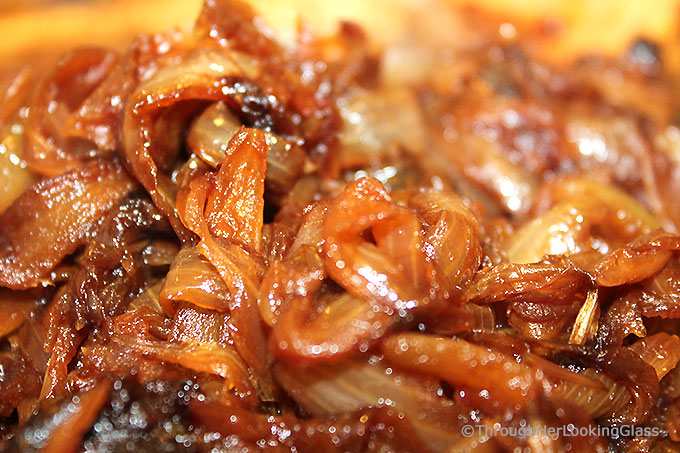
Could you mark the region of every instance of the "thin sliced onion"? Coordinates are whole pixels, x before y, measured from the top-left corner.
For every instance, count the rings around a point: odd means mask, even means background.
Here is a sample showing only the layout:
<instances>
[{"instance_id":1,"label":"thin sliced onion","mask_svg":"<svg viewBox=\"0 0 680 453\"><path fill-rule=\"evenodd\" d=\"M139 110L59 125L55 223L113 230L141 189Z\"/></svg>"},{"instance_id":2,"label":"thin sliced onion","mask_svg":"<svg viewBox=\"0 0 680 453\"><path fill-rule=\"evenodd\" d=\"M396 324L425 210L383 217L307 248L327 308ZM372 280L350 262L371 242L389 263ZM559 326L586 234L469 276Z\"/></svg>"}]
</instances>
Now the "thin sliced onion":
<instances>
[{"instance_id":1,"label":"thin sliced onion","mask_svg":"<svg viewBox=\"0 0 680 453\"><path fill-rule=\"evenodd\" d=\"M325 239L323 246L325 267L332 278L357 297L365 299L378 306L400 310L412 309L417 305L427 304L428 286L432 285L427 270L430 266L422 249L422 233L416 216L407 209L394 203L381 183L372 178L363 178L348 185L331 206L324 220L323 232ZM365 231L372 231L376 245L366 242L362 236Z\"/></svg>"},{"instance_id":2,"label":"thin sliced onion","mask_svg":"<svg viewBox=\"0 0 680 453\"><path fill-rule=\"evenodd\" d=\"M595 180L582 176L568 177L558 179L548 186L549 195L552 205L556 205L566 201L580 199L595 199L603 206L607 206L613 210L624 210L619 215L627 220L632 225L638 225L643 232L648 232L660 227L660 221L647 209L635 199L623 191L612 185L603 184Z\"/></svg>"},{"instance_id":3,"label":"thin sliced onion","mask_svg":"<svg viewBox=\"0 0 680 453\"><path fill-rule=\"evenodd\" d=\"M433 451L444 451L454 446L460 438L460 427L458 423L459 409L452 403L436 396L439 386L438 382L408 375L391 368L382 361L376 360L352 359L336 365L322 365L301 369L280 363L275 366L274 373L277 380L291 397L307 412L314 416L326 416L356 411L369 406L393 406L405 415L421 438Z\"/></svg>"},{"instance_id":4,"label":"thin sliced onion","mask_svg":"<svg viewBox=\"0 0 680 453\"><path fill-rule=\"evenodd\" d=\"M566 265L558 260L554 262L547 261L529 264L523 264L505 263L480 272L476 275L474 280L464 289L463 300L472 303L485 304L511 300L556 304L571 304L574 297L581 293L592 284L590 276L582 271Z\"/></svg>"},{"instance_id":5,"label":"thin sliced onion","mask_svg":"<svg viewBox=\"0 0 680 453\"><path fill-rule=\"evenodd\" d=\"M592 362L599 371L589 368L581 372L589 377L601 380L605 385L604 390L592 386L584 387L574 382L560 382L551 392L552 397L565 401L585 411L593 418L602 418L607 424L639 424L649 417L653 406L658 397L659 391L658 381L655 369L628 348L611 347L604 352L571 351Z\"/></svg>"},{"instance_id":6,"label":"thin sliced onion","mask_svg":"<svg viewBox=\"0 0 680 453\"><path fill-rule=\"evenodd\" d=\"M448 339L419 334L399 334L388 338L381 345L381 351L389 362L401 368L434 376L447 381L455 388L459 386L489 393L489 400L513 407L524 407L539 394L539 381L530 367L517 362L513 357L473 344L461 339Z\"/></svg>"},{"instance_id":7,"label":"thin sliced onion","mask_svg":"<svg viewBox=\"0 0 680 453\"><path fill-rule=\"evenodd\" d=\"M215 343L201 343L190 340L186 340L180 343L158 342L154 343L138 341L131 341L126 337L112 337L113 341L143 355L158 360L176 364L195 371L218 375L229 382L231 388L236 388L246 396L252 396L248 371L240 357L233 347Z\"/></svg>"},{"instance_id":8,"label":"thin sliced onion","mask_svg":"<svg viewBox=\"0 0 680 453\"><path fill-rule=\"evenodd\" d=\"M166 67L160 70L150 79L139 85L129 100L126 109L123 132L124 136L124 157L132 172L147 190L156 204L169 219L175 230L181 238L186 238L188 233L177 216L175 209L175 188L168 176L163 174L158 166L158 162L166 163L167 157L174 154L176 150L158 148L164 141L159 139L155 126L156 122L164 110L172 106L180 100L195 100L216 101L225 99L231 94L237 94L232 86L240 80L254 75L253 68L237 63L231 54L214 51L207 51L188 58L179 65Z\"/></svg>"},{"instance_id":9,"label":"thin sliced onion","mask_svg":"<svg viewBox=\"0 0 680 453\"><path fill-rule=\"evenodd\" d=\"M35 178L32 172L27 167L23 159L24 153L23 132L17 133L10 125L9 132L2 139L0 143L0 178L3 182L0 186L0 215L29 187L35 182Z\"/></svg>"},{"instance_id":10,"label":"thin sliced onion","mask_svg":"<svg viewBox=\"0 0 680 453\"><path fill-rule=\"evenodd\" d=\"M46 176L53 177L75 169L82 165L82 158L74 152L74 148L62 134L62 130L70 115L83 101L105 78L118 58L115 53L102 48L81 48L73 51L62 58L57 64L53 72L47 75L41 82L29 108L25 124L26 153L25 158L31 169Z\"/></svg>"},{"instance_id":11,"label":"thin sliced onion","mask_svg":"<svg viewBox=\"0 0 680 453\"><path fill-rule=\"evenodd\" d=\"M315 297L307 288L289 302L289 307L278 317L270 343L278 355L289 360L307 361L311 360L332 361L375 343L400 319L412 319L413 309L421 310L435 302L429 289L435 286L433 273L426 271L432 267L422 250L422 234L419 222L414 212L392 201L383 185L375 179L363 178L349 184L331 204L323 222L323 267L333 280L345 288L350 294L328 303L320 312L314 307ZM306 282L315 292L321 286L322 273ZM315 275L322 269L310 267L307 271ZM366 240L367 231L374 238L375 244Z\"/></svg>"},{"instance_id":12,"label":"thin sliced onion","mask_svg":"<svg viewBox=\"0 0 680 453\"><path fill-rule=\"evenodd\" d=\"M224 159L228 144L233 135L237 133L240 126L240 121L228 108L223 102L218 102L207 108L201 116L196 119L191 127L187 140L190 150L215 169ZM267 190L281 196L287 194L300 176L304 166L306 154L298 145L274 133L265 131L265 135L269 149L267 155L267 166L265 184Z\"/></svg>"},{"instance_id":13,"label":"thin sliced onion","mask_svg":"<svg viewBox=\"0 0 680 453\"><path fill-rule=\"evenodd\" d=\"M340 100L340 111L343 121L343 133L341 140L342 152L339 157L341 169L370 167L383 161L395 148L402 147L415 155L420 155L424 152L425 134L424 120L413 91L401 88L390 87L382 90L360 91L353 92L348 98Z\"/></svg>"},{"instance_id":14,"label":"thin sliced onion","mask_svg":"<svg viewBox=\"0 0 680 453\"><path fill-rule=\"evenodd\" d=\"M410 199L409 203L425 221L427 226L425 241L427 245L425 249L428 259L434 263L439 274L439 278L445 283L447 290L451 291L467 283L478 269L481 261L482 251L479 241L479 228L476 218L457 196L450 193L429 190L421 192Z\"/></svg>"},{"instance_id":15,"label":"thin sliced onion","mask_svg":"<svg viewBox=\"0 0 680 453\"><path fill-rule=\"evenodd\" d=\"M639 293L636 291L627 291L616 297L600 320L600 325L598 331L598 343L608 346L621 346L624 340L629 334L633 334L640 338L645 337L647 332L638 303L637 297Z\"/></svg>"},{"instance_id":16,"label":"thin sliced onion","mask_svg":"<svg viewBox=\"0 0 680 453\"><path fill-rule=\"evenodd\" d=\"M19 327L30 315L37 305L34 297L26 294L4 290L0 292L0 339L6 336Z\"/></svg>"},{"instance_id":17,"label":"thin sliced onion","mask_svg":"<svg viewBox=\"0 0 680 453\"><path fill-rule=\"evenodd\" d=\"M112 161L97 161L58 177L41 181L22 194L0 218L0 284L15 289L27 289L38 285L45 280L45 275L67 255L74 252L85 240L87 234L103 215L133 189L134 184L119 165Z\"/></svg>"},{"instance_id":18,"label":"thin sliced onion","mask_svg":"<svg viewBox=\"0 0 680 453\"><path fill-rule=\"evenodd\" d=\"M652 277L662 270L671 257L673 252L680 249L680 237L676 235L667 233L659 229L651 233L640 237L628 244L611 252L600 260L595 269L597 283L601 286L617 286L627 284L637 283L647 278Z\"/></svg>"},{"instance_id":19,"label":"thin sliced onion","mask_svg":"<svg viewBox=\"0 0 680 453\"><path fill-rule=\"evenodd\" d=\"M233 331L232 337L237 351L250 368L257 390L261 397L268 399L273 398L274 389L271 380L270 368L273 358L266 341L257 306L258 292L262 271L262 261L257 251L261 246L265 162L267 145L263 133L256 129L242 128L230 143L226 158L216 175L209 173L193 180L188 187L181 191L177 199L177 207L182 223L200 238L198 250L215 268L222 278L231 296L229 300L230 324Z\"/></svg>"},{"instance_id":20,"label":"thin sliced onion","mask_svg":"<svg viewBox=\"0 0 680 453\"><path fill-rule=\"evenodd\" d=\"M159 301L167 314L172 315L175 311L175 305L180 301L185 301L201 307L226 311L228 304L228 290L221 277L212 264L198 252L194 246L185 245L180 250L173 261L172 265L163 283L159 297Z\"/></svg>"},{"instance_id":21,"label":"thin sliced onion","mask_svg":"<svg viewBox=\"0 0 680 453\"><path fill-rule=\"evenodd\" d=\"M92 427L96 419L102 408L108 399L110 388L110 384L106 382L97 383L94 388L75 397L60 410L63 420L58 420L61 417L55 416L59 424L57 428L51 433L44 446L44 451L75 452L80 450L83 437Z\"/></svg>"},{"instance_id":22,"label":"thin sliced onion","mask_svg":"<svg viewBox=\"0 0 680 453\"><path fill-rule=\"evenodd\" d=\"M633 344L629 348L638 354L643 360L654 368L657 374L659 381L675 367L680 360L680 338L675 335L670 335L663 332L640 339Z\"/></svg>"},{"instance_id":23,"label":"thin sliced onion","mask_svg":"<svg viewBox=\"0 0 680 453\"><path fill-rule=\"evenodd\" d=\"M551 397L571 404L587 412L589 416L595 419L606 416L621 410L631 403L631 395L627 388L623 385L619 384L608 377L591 369L586 369L578 374L586 378L598 381L602 383L602 387L586 386L569 381L563 381L557 384L551 393Z\"/></svg>"},{"instance_id":24,"label":"thin sliced onion","mask_svg":"<svg viewBox=\"0 0 680 453\"><path fill-rule=\"evenodd\" d=\"M266 166L266 158L268 147L264 133L258 130L242 127L231 139L227 147L226 157L212 181L212 188L207 194L205 213L210 231L214 236L228 240L243 247L245 250L261 252L264 203L264 185Z\"/></svg>"},{"instance_id":25,"label":"thin sliced onion","mask_svg":"<svg viewBox=\"0 0 680 453\"><path fill-rule=\"evenodd\" d=\"M583 178L575 178L563 181L564 185L556 185L551 195L552 208L524 225L506 241L504 248L511 262L525 263L538 261L546 255L573 254L594 249L590 238L594 235L601 237L598 249L606 252L658 227L660 223L633 198L621 191Z\"/></svg>"}]
</instances>

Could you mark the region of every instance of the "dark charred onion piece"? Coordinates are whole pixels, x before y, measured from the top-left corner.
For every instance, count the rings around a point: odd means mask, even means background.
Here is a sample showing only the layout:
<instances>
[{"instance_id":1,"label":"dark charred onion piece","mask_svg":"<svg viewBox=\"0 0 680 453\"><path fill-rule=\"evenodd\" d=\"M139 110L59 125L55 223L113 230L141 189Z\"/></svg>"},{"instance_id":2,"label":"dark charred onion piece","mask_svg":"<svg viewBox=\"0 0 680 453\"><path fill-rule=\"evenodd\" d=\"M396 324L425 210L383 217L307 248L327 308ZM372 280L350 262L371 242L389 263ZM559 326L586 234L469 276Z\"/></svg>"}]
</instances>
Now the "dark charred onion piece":
<instances>
[{"instance_id":1,"label":"dark charred onion piece","mask_svg":"<svg viewBox=\"0 0 680 453\"><path fill-rule=\"evenodd\" d=\"M116 53L100 48L86 48L71 52L59 62L53 72L45 77L40 84L30 105L25 123L26 152L24 157L33 171L52 177L81 166L82 157L75 152L75 144L67 142L63 134L64 127L70 115L107 76L117 59Z\"/></svg>"},{"instance_id":2,"label":"dark charred onion piece","mask_svg":"<svg viewBox=\"0 0 680 453\"><path fill-rule=\"evenodd\" d=\"M449 339L419 334L400 334L387 338L381 345L381 351L388 362L401 368L437 377L446 381L456 388L460 386L480 391L488 392L489 404L496 402L512 408L523 407L540 393L540 380L532 369L524 364L520 363L511 356L459 339Z\"/></svg>"},{"instance_id":3,"label":"dark charred onion piece","mask_svg":"<svg viewBox=\"0 0 680 453\"><path fill-rule=\"evenodd\" d=\"M134 184L118 164L111 161L96 161L88 165L61 176L41 181L22 194L0 218L0 285L15 289L27 289L41 284L45 279L46 274L67 255L73 253L86 239L87 235L99 219L129 192L133 189Z\"/></svg>"}]
</instances>

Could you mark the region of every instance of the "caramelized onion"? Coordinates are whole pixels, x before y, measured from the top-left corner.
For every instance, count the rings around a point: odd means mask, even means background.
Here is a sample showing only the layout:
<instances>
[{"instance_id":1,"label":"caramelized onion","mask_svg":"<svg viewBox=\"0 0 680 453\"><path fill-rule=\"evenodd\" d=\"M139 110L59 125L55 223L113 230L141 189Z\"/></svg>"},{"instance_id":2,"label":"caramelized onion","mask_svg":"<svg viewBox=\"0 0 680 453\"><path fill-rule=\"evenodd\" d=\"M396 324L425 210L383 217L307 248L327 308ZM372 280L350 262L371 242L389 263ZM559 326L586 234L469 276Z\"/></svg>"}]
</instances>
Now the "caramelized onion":
<instances>
[{"instance_id":1,"label":"caramelized onion","mask_svg":"<svg viewBox=\"0 0 680 453\"><path fill-rule=\"evenodd\" d=\"M68 143L62 132L68 117L105 78L117 59L115 53L99 48L86 48L73 51L64 57L57 65L54 71L43 79L29 108L25 124L26 153L25 158L31 169L42 174L53 177L80 166L82 158L77 153L75 144Z\"/></svg>"},{"instance_id":2,"label":"caramelized onion","mask_svg":"<svg viewBox=\"0 0 680 453\"><path fill-rule=\"evenodd\" d=\"M465 290L462 298L468 302L484 304L510 300L530 300L534 302L568 303L573 296L580 293L591 284L591 278L584 272L554 260L555 262L546 261L532 264L501 264L490 269L480 272Z\"/></svg>"},{"instance_id":3,"label":"caramelized onion","mask_svg":"<svg viewBox=\"0 0 680 453\"><path fill-rule=\"evenodd\" d=\"M357 91L341 101L340 111L343 121L343 134L340 141L342 148L340 163L341 168L362 168L371 166L386 160L396 147L403 147L415 155L422 155L425 133L422 115L414 95L407 89L391 88L380 91Z\"/></svg>"},{"instance_id":4,"label":"caramelized onion","mask_svg":"<svg viewBox=\"0 0 680 453\"><path fill-rule=\"evenodd\" d=\"M602 286L616 286L639 282L656 274L664 267L671 257L672 253L680 249L680 238L676 235L665 233L661 229L641 237L621 248L614 250L600 260L595 269L597 283Z\"/></svg>"},{"instance_id":5,"label":"caramelized onion","mask_svg":"<svg viewBox=\"0 0 680 453\"><path fill-rule=\"evenodd\" d=\"M199 253L194 246L184 245L176 256L161 288L159 300L165 312L172 315L175 310L175 304L180 301L187 301L197 306L225 311L228 297L228 291L220 275L210 262Z\"/></svg>"},{"instance_id":6,"label":"caramelized onion","mask_svg":"<svg viewBox=\"0 0 680 453\"><path fill-rule=\"evenodd\" d=\"M15 202L0 218L0 284L15 289L27 289L38 285L45 280L45 275L68 254L72 253L81 245L96 222L135 186L116 162L109 161L95 161L89 165L55 178L41 181L25 192Z\"/></svg>"},{"instance_id":7,"label":"caramelized onion","mask_svg":"<svg viewBox=\"0 0 680 453\"><path fill-rule=\"evenodd\" d=\"M612 345L621 346L625 337L632 333L641 338L646 336L647 332L636 297L636 292L629 291L617 296L601 319L597 335L599 342L607 346Z\"/></svg>"},{"instance_id":8,"label":"caramelized onion","mask_svg":"<svg viewBox=\"0 0 680 453\"><path fill-rule=\"evenodd\" d=\"M325 241L323 245L325 266L330 276L356 296L365 299L378 306L403 311L429 302L426 291L432 283L428 281L427 270L428 266L421 248L422 235L419 224L414 214L392 202L384 187L376 179L361 179L350 184L334 202L325 217L323 230ZM376 241L375 245L365 241L362 235L369 230Z\"/></svg>"},{"instance_id":9,"label":"caramelized onion","mask_svg":"<svg viewBox=\"0 0 680 453\"><path fill-rule=\"evenodd\" d=\"M389 197L384 188L377 180L365 178L349 184L330 206L323 222L323 267L331 278L349 291L350 295L329 303L321 314L311 323L306 323L312 310L314 294L305 289L300 296L290 302L290 306L281 316L271 342L277 353L289 359L308 360L336 360L358 348L365 348L378 340L397 319L407 317L412 309L429 305L431 301L425 289L433 284L424 271L428 265L420 245L422 233L416 215L406 208L397 206ZM308 281L314 291L319 288L323 274ZM364 236L368 232L374 237L375 245L365 241ZM305 269L310 273L316 273L322 269L318 268ZM355 216L361 217L359 221L347 221ZM371 332L371 326L378 328ZM332 323L333 328L326 332Z\"/></svg>"},{"instance_id":10,"label":"caramelized onion","mask_svg":"<svg viewBox=\"0 0 680 453\"><path fill-rule=\"evenodd\" d=\"M552 208L525 224L507 241L504 248L510 261L522 263L539 261L545 254L574 254L601 250L605 253L634 239L641 233L648 233L659 226L658 221L634 199L621 191L583 178L556 181L550 189ZM598 236L596 241L591 240L594 235Z\"/></svg>"},{"instance_id":11,"label":"caramelized onion","mask_svg":"<svg viewBox=\"0 0 680 453\"><path fill-rule=\"evenodd\" d=\"M20 326L30 315L32 311L36 308L36 298L28 294L4 290L0 290L0 338L3 338Z\"/></svg>"},{"instance_id":12,"label":"caramelized onion","mask_svg":"<svg viewBox=\"0 0 680 453\"><path fill-rule=\"evenodd\" d=\"M23 129L17 130L16 124L12 124L8 126L9 131L3 134L0 143L0 173L3 183L0 187L0 215L29 187L35 182L35 177L32 171L27 166L23 159L24 155L24 144Z\"/></svg>"},{"instance_id":13,"label":"caramelized onion","mask_svg":"<svg viewBox=\"0 0 680 453\"><path fill-rule=\"evenodd\" d=\"M599 300L597 291L591 290L579 311L573 326L571 336L570 334L569 342L573 344L583 344L597 333L597 320L599 313Z\"/></svg>"},{"instance_id":14,"label":"caramelized onion","mask_svg":"<svg viewBox=\"0 0 680 453\"><path fill-rule=\"evenodd\" d=\"M92 389L73 398L73 401L65 407L61 408L61 413L62 417L56 416L54 421L58 424L47 440L43 448L47 451L76 452L80 449L80 444L83 437L92 427L101 409L107 401L110 388L110 384L104 382L97 385Z\"/></svg>"},{"instance_id":15,"label":"caramelized onion","mask_svg":"<svg viewBox=\"0 0 680 453\"><path fill-rule=\"evenodd\" d=\"M452 402L442 400L434 396L439 383L401 373L387 366L384 361L353 359L336 365L319 365L301 370L284 364L277 365L274 371L276 379L305 411L314 416L326 416L356 411L369 406L390 406L399 408L411 423L423 442L427 444L433 451L441 451L453 447L459 439L460 428L457 424L458 410Z\"/></svg>"},{"instance_id":16,"label":"caramelized onion","mask_svg":"<svg viewBox=\"0 0 680 453\"><path fill-rule=\"evenodd\" d=\"M425 241L427 245L425 249L427 257L435 265L439 277L445 284L446 289L450 291L467 283L478 269L481 261L482 251L479 242L479 227L476 219L470 211L459 198L449 193L444 193L430 190L421 192L410 199L409 203L425 221L427 225Z\"/></svg>"},{"instance_id":17,"label":"caramelized onion","mask_svg":"<svg viewBox=\"0 0 680 453\"><path fill-rule=\"evenodd\" d=\"M505 355L460 339L447 339L418 334L398 334L385 340L381 345L381 351L390 363L408 370L424 373L445 380L455 387L461 386L479 391L488 392L489 400L515 407L522 407L538 395L539 381L530 368Z\"/></svg>"},{"instance_id":18,"label":"caramelized onion","mask_svg":"<svg viewBox=\"0 0 680 453\"><path fill-rule=\"evenodd\" d=\"M162 172L163 167L170 165L170 159L176 153L177 149L159 148L159 144L165 144L158 136L155 125L164 110L183 100L196 100L217 101L238 93L232 86L253 74L253 68L235 61L233 55L220 52L203 52L186 59L179 65L161 69L150 79L139 85L128 101L124 123L124 157L132 172L150 194L156 204L169 219L180 237L186 237L187 231L179 220L175 211L175 189L169 177ZM159 169L158 161L163 164Z\"/></svg>"},{"instance_id":19,"label":"caramelized onion","mask_svg":"<svg viewBox=\"0 0 680 453\"><path fill-rule=\"evenodd\" d=\"M607 423L614 424L637 424L641 423L650 416L650 410L659 393L658 381L655 369L633 352L626 348L611 347L607 351L596 355L587 353L583 356L592 363L602 372L598 373L591 369L582 371L589 377L600 379L605 385L605 390L594 387L585 388L580 385L570 382L559 383L552 393L558 398L567 401L586 411L594 418L604 417Z\"/></svg>"},{"instance_id":20,"label":"caramelized onion","mask_svg":"<svg viewBox=\"0 0 680 453\"><path fill-rule=\"evenodd\" d=\"M267 147L263 132L257 130L242 128L229 143L229 151L217 174L207 174L192 181L188 189L180 192L177 203L182 223L201 238L197 248L218 271L231 295L229 301L230 323L234 331L233 338L238 353L250 367L261 395L271 398L272 389L269 376L272 357L267 348L264 334L256 304L261 271L257 253L260 247L263 221L263 202L265 162ZM242 184L235 185L236 180Z\"/></svg>"},{"instance_id":21,"label":"caramelized onion","mask_svg":"<svg viewBox=\"0 0 680 453\"><path fill-rule=\"evenodd\" d=\"M675 367L680 359L680 339L675 335L671 335L663 332L654 335L648 336L639 340L629 347L639 355L643 360L654 368L657 374L659 381L670 371Z\"/></svg>"},{"instance_id":22,"label":"caramelized onion","mask_svg":"<svg viewBox=\"0 0 680 453\"><path fill-rule=\"evenodd\" d=\"M122 54L100 48L79 48L58 60L0 74L0 232L0 447L12 450L125 450L409 452L430 451L585 451L670 449L680 436L680 274L679 204L673 198L680 190L675 63L651 43L638 42L624 59L595 55L558 67L532 58L546 37L532 32L530 44L515 37L529 30L496 24L430 1L425 8L397 5L368 31L344 21L336 34L320 38L304 23L282 44L242 0L206 0L193 30L138 37ZM545 429L588 428L610 425L662 428L658 433L632 436L552 435ZM409 54L427 68L409 83L391 74L391 57ZM539 429L526 436L503 428Z\"/></svg>"},{"instance_id":23,"label":"caramelized onion","mask_svg":"<svg viewBox=\"0 0 680 453\"><path fill-rule=\"evenodd\" d=\"M217 167L224 159L227 146L233 135L237 133L240 126L240 121L227 107L223 102L218 102L207 108L204 112L192 125L187 140L190 149L204 161L213 167ZM268 191L280 197L286 194L293 186L302 172L305 161L306 154L297 144L271 132L264 131L269 148L267 154L267 166L265 182L265 186Z\"/></svg>"},{"instance_id":24,"label":"caramelized onion","mask_svg":"<svg viewBox=\"0 0 680 453\"><path fill-rule=\"evenodd\" d=\"M630 393L625 386L621 385L604 375L598 373L591 369L587 369L578 374L602 383L600 387L578 385L570 381L566 381L557 384L552 393L556 399L560 399L573 405L587 412L589 416L595 419L606 416L618 411L631 404L631 397Z\"/></svg>"}]
</instances>

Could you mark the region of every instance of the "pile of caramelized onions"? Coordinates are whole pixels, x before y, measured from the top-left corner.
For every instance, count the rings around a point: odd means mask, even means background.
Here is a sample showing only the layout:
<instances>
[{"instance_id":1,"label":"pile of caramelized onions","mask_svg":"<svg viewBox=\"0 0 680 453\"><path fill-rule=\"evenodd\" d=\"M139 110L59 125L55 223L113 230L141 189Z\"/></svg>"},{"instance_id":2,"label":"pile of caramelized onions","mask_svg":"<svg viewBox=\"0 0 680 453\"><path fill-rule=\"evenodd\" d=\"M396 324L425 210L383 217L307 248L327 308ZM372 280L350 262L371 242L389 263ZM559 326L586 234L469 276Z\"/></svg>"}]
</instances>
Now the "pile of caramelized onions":
<instances>
[{"instance_id":1,"label":"pile of caramelized onions","mask_svg":"<svg viewBox=\"0 0 680 453\"><path fill-rule=\"evenodd\" d=\"M280 45L248 7L235 0L207 0L192 32L139 37L123 54L100 48L81 48L61 57L48 72L38 65L1 75L0 112L0 449L30 451L285 451L310 452L677 451L680 447L680 234L680 108L678 82L652 42L638 41L620 58L591 57L554 68L533 60L523 41L499 37L493 26L479 28L476 42L444 52L437 43L419 50L424 67L415 72L399 59L388 62L357 25L343 23L334 37L316 38L303 26L297 47ZM530 435L487 435L483 428L536 427ZM569 426L582 435L547 435L545 429ZM400 81L398 71L413 75Z\"/></svg>"}]
</instances>

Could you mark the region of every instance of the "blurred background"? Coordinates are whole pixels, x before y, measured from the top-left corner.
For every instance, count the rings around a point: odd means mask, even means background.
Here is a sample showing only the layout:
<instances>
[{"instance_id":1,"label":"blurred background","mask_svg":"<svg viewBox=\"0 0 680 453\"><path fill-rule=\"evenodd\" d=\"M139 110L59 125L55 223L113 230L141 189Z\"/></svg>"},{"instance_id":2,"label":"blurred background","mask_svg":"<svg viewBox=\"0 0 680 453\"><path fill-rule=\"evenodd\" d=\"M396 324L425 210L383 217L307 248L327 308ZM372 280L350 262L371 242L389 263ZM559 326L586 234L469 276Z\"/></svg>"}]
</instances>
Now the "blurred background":
<instances>
[{"instance_id":1,"label":"blurred background","mask_svg":"<svg viewBox=\"0 0 680 453\"><path fill-rule=\"evenodd\" d=\"M617 54L627 47L635 37L645 37L661 43L680 41L679 23L680 15L679 0L442 0L330 0L249 0L284 40L293 41L299 17L308 22L320 35L334 30L338 19L350 19L363 25L370 35L379 42L390 42L400 39L410 39L423 33L432 38L451 31L451 17L438 24L432 24L432 17L446 17L452 9L469 11L474 10L501 23L510 23L519 30L530 30L534 36L541 36L536 41L536 51L546 59L561 60L585 53ZM189 30L203 0L0 0L0 28L4 35L0 48L0 62L17 62L31 56L52 55L78 45L102 45L124 48L135 35L165 30L172 27Z\"/></svg>"}]
</instances>

